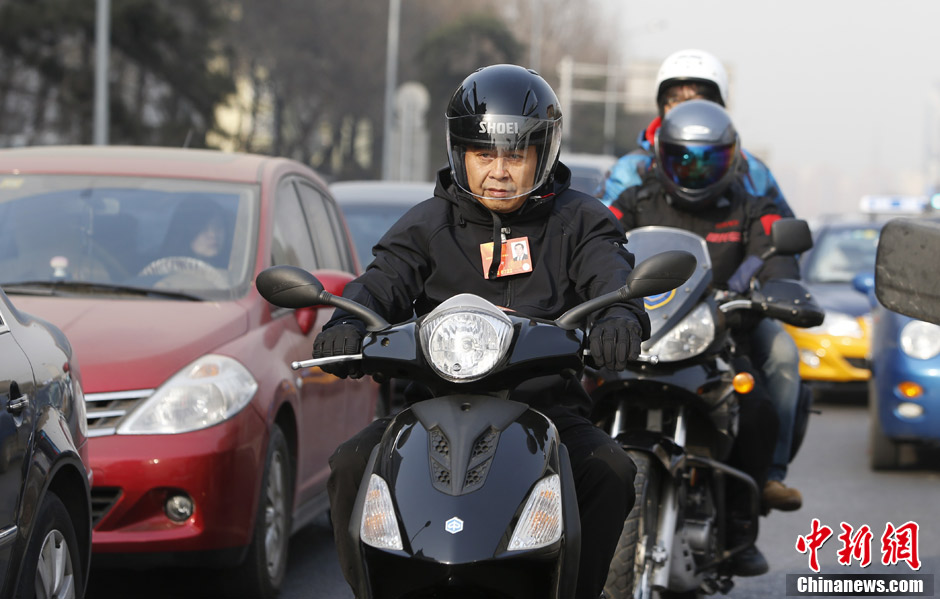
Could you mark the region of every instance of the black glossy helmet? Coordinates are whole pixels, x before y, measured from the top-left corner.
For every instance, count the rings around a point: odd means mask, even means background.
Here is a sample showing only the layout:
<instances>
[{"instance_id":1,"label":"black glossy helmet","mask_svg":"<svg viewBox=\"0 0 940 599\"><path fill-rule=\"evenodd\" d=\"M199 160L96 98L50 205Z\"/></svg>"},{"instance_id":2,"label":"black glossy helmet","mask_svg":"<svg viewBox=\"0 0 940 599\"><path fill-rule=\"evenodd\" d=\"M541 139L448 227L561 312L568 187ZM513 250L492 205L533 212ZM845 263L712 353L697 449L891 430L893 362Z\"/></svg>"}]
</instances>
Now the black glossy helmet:
<instances>
[{"instance_id":1,"label":"black glossy helmet","mask_svg":"<svg viewBox=\"0 0 940 599\"><path fill-rule=\"evenodd\" d=\"M705 100L691 100L677 105L665 115L655 137L655 154L654 169L669 195L683 207L689 209L705 207L716 201L734 179L740 154L739 137L729 115L723 107L716 103Z\"/></svg>"},{"instance_id":2,"label":"black glossy helmet","mask_svg":"<svg viewBox=\"0 0 940 599\"><path fill-rule=\"evenodd\" d=\"M445 115L448 156L454 182L464 191L472 194L468 180L464 157L467 147L493 148L499 152L507 151L524 152L530 145L536 148L538 160L532 187L524 190L520 189L515 197L529 194L550 181L557 165L561 141L561 110L557 96L547 82L534 71L517 65L499 64L479 69L467 77L456 90L448 104Z\"/></svg>"}]
</instances>

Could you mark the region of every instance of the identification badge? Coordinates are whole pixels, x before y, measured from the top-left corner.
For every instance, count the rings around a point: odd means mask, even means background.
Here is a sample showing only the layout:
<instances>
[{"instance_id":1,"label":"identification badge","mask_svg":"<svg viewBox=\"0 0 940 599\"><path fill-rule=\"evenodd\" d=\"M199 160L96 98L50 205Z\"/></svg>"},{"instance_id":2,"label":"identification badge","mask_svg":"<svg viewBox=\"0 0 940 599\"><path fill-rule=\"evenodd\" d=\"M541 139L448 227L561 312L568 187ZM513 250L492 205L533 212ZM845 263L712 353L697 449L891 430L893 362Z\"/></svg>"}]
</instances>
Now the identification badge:
<instances>
[{"instance_id":1,"label":"identification badge","mask_svg":"<svg viewBox=\"0 0 940 599\"><path fill-rule=\"evenodd\" d=\"M527 236L505 240L501 245L501 264L496 276L500 277L528 273L533 269ZM489 270L493 255L493 242L488 242L480 245L484 278L489 278Z\"/></svg>"}]
</instances>

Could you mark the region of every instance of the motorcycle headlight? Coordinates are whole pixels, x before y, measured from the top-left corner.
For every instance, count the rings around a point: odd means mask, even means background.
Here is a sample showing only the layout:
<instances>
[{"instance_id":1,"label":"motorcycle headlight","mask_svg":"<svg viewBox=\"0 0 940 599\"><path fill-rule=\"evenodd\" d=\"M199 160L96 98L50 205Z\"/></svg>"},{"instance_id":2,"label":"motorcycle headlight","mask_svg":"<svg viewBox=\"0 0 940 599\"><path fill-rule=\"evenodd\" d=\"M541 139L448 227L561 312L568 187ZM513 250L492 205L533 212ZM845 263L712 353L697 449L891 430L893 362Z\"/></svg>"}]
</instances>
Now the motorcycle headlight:
<instances>
[{"instance_id":1,"label":"motorcycle headlight","mask_svg":"<svg viewBox=\"0 0 940 599\"><path fill-rule=\"evenodd\" d=\"M394 507L386 481L376 474L372 474L367 488L360 528L360 538L362 542L377 548L384 549L403 550L403 545L398 526Z\"/></svg>"},{"instance_id":2,"label":"motorcycle headlight","mask_svg":"<svg viewBox=\"0 0 940 599\"><path fill-rule=\"evenodd\" d=\"M528 498L521 516L514 530L508 547L508 551L513 551L533 549L550 545L560 539L562 531L562 508L560 478L556 473L539 481L531 492Z\"/></svg>"},{"instance_id":3,"label":"motorcycle headlight","mask_svg":"<svg viewBox=\"0 0 940 599\"><path fill-rule=\"evenodd\" d=\"M420 326L420 336L422 349L429 363L442 378L454 382L467 382L477 380L489 373L507 353L512 339L512 324L508 317L497 308L482 298L468 294L461 294L448 300L429 313Z\"/></svg>"},{"instance_id":4,"label":"motorcycle headlight","mask_svg":"<svg viewBox=\"0 0 940 599\"><path fill-rule=\"evenodd\" d=\"M915 320L908 323L902 328L900 338L900 345L903 352L911 358L924 360L932 358L940 354L940 326L922 321Z\"/></svg>"},{"instance_id":5,"label":"motorcycle headlight","mask_svg":"<svg viewBox=\"0 0 940 599\"><path fill-rule=\"evenodd\" d=\"M258 388L257 383L245 367L234 359L219 355L206 355L185 367L172 377L121 423L117 429L117 434L178 434L210 427L233 416L249 403Z\"/></svg>"},{"instance_id":6,"label":"motorcycle headlight","mask_svg":"<svg viewBox=\"0 0 940 599\"><path fill-rule=\"evenodd\" d=\"M863 330L857 318L841 312L833 311L826 311L823 323L815 327L804 329L807 333L818 335L827 335L837 337L848 337L860 339L864 336Z\"/></svg>"},{"instance_id":7,"label":"motorcycle headlight","mask_svg":"<svg viewBox=\"0 0 940 599\"><path fill-rule=\"evenodd\" d=\"M706 304L700 304L666 334L651 346L647 348L647 343L643 343L643 353L657 355L660 362L668 362L677 361L693 357L701 353L713 342L715 335L715 327L714 318L710 307Z\"/></svg>"}]
</instances>

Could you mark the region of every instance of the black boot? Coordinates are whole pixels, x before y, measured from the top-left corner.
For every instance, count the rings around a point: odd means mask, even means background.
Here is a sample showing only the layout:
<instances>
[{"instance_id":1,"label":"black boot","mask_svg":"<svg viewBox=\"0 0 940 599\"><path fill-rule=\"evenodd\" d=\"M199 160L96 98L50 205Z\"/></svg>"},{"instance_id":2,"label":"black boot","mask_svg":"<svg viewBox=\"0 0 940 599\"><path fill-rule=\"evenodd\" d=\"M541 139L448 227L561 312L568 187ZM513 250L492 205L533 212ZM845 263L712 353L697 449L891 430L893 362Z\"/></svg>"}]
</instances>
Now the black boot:
<instances>
[{"instance_id":1,"label":"black boot","mask_svg":"<svg viewBox=\"0 0 940 599\"><path fill-rule=\"evenodd\" d=\"M753 542L748 547L732 556L729 561L730 573L736 576L746 577L763 575L769 571L769 565L766 559ZM751 537L751 528L753 524L749 519L729 518L728 548L736 547Z\"/></svg>"}]
</instances>

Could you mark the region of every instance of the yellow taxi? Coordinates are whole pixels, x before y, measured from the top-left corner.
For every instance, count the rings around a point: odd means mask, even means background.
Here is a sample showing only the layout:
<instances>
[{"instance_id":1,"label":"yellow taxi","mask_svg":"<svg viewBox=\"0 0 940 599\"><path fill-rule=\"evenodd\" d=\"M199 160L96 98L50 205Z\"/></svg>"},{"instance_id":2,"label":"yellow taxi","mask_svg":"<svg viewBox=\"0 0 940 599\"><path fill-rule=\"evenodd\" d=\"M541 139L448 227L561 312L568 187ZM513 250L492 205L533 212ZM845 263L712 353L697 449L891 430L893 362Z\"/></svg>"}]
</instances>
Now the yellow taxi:
<instances>
[{"instance_id":1,"label":"yellow taxi","mask_svg":"<svg viewBox=\"0 0 940 599\"><path fill-rule=\"evenodd\" d=\"M873 275L877 244L882 222L831 222L818 228L814 248L802 257L801 268L803 280L819 304L827 312L822 325L805 330L784 325L794 339L799 350L801 378L812 385L815 391L825 393L837 392L865 394L871 374L868 361L869 337L871 328L870 305L862 279Z\"/></svg>"}]
</instances>

